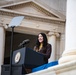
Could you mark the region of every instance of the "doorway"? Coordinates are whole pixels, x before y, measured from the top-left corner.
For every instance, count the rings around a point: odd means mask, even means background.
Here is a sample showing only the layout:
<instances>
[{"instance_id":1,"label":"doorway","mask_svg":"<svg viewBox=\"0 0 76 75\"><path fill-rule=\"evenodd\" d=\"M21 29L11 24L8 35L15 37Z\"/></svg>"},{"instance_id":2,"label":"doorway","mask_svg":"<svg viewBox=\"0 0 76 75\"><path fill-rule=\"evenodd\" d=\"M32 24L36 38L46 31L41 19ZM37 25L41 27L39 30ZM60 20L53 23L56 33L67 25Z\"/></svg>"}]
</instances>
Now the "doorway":
<instances>
[{"instance_id":1,"label":"doorway","mask_svg":"<svg viewBox=\"0 0 76 75\"><path fill-rule=\"evenodd\" d=\"M13 51L19 49L20 48L19 45L21 42L27 39L31 40L30 41L29 43L24 46L31 48L32 50L34 48L37 36L35 35L30 34L26 34L14 32L14 36L13 41L14 39L13 44ZM4 60L4 64L9 64L10 62L10 56L11 42L11 31L6 31L6 35L5 44L5 53Z\"/></svg>"}]
</instances>

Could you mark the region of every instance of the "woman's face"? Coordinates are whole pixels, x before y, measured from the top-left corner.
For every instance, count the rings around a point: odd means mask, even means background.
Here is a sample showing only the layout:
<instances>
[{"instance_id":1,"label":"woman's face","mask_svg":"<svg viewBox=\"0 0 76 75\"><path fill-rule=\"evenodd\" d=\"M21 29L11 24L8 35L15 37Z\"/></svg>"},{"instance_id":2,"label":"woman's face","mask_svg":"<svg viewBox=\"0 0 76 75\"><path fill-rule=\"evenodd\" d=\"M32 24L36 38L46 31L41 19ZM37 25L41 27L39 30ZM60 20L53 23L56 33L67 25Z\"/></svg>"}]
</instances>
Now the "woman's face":
<instances>
[{"instance_id":1,"label":"woman's face","mask_svg":"<svg viewBox=\"0 0 76 75\"><path fill-rule=\"evenodd\" d=\"M43 37L40 33L38 36L38 39L41 44L43 41Z\"/></svg>"}]
</instances>

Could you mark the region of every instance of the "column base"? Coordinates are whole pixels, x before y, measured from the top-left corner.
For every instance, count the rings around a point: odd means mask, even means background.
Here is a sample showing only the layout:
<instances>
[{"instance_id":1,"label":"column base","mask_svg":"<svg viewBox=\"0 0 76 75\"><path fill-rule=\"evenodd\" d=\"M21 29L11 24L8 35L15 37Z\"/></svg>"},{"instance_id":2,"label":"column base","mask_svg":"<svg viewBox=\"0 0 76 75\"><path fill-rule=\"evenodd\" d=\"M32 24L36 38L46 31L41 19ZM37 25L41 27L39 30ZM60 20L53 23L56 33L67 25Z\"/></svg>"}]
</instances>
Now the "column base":
<instances>
[{"instance_id":1,"label":"column base","mask_svg":"<svg viewBox=\"0 0 76 75\"><path fill-rule=\"evenodd\" d=\"M59 65L60 64L72 61L76 60L76 50L71 50L73 51L69 51L67 52L65 51L62 56L59 60L58 63L59 61Z\"/></svg>"},{"instance_id":2,"label":"column base","mask_svg":"<svg viewBox=\"0 0 76 75\"><path fill-rule=\"evenodd\" d=\"M58 62L60 63L58 64L60 64L72 61L76 60L76 55L73 55L69 56L61 57Z\"/></svg>"}]
</instances>

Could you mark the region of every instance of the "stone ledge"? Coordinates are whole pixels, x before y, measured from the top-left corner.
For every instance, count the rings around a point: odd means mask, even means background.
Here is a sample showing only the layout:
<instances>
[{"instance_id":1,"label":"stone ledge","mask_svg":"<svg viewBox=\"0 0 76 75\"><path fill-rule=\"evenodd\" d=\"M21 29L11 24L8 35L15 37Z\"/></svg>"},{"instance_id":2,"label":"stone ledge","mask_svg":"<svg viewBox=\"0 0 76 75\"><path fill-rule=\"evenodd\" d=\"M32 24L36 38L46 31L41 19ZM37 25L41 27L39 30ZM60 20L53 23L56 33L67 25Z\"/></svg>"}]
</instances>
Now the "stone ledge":
<instances>
[{"instance_id":1,"label":"stone ledge","mask_svg":"<svg viewBox=\"0 0 76 75\"><path fill-rule=\"evenodd\" d=\"M26 75L68 75L70 72L70 75L76 75L75 72L76 74L76 61L72 61L67 63L61 64L56 66L50 67L47 69L40 71L28 74Z\"/></svg>"}]
</instances>

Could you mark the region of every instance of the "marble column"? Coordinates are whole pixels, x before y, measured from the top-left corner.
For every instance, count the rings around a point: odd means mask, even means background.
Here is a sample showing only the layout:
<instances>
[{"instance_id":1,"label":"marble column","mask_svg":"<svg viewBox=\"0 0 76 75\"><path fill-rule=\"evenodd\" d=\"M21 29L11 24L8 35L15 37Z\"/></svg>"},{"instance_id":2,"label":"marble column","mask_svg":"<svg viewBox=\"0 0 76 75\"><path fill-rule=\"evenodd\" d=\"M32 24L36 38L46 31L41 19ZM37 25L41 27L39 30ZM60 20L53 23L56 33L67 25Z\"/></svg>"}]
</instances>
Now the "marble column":
<instances>
[{"instance_id":1,"label":"marble column","mask_svg":"<svg viewBox=\"0 0 76 75\"><path fill-rule=\"evenodd\" d=\"M49 32L48 35L48 44L49 42L52 46L52 51L50 59L49 57L49 62L54 61L55 61L55 56L56 44L56 35L59 35L56 33Z\"/></svg>"},{"instance_id":2,"label":"marble column","mask_svg":"<svg viewBox=\"0 0 76 75\"><path fill-rule=\"evenodd\" d=\"M65 49L62 55L62 56L59 60L59 64L60 64L72 61L76 60L76 8L75 10L76 4L76 0L67 0L67 7L66 20L66 25L65 38Z\"/></svg>"},{"instance_id":3,"label":"marble column","mask_svg":"<svg viewBox=\"0 0 76 75\"><path fill-rule=\"evenodd\" d=\"M0 26L0 75L1 73L1 65L3 64L4 60L4 55L5 43L5 30L3 26Z\"/></svg>"},{"instance_id":4,"label":"marble column","mask_svg":"<svg viewBox=\"0 0 76 75\"><path fill-rule=\"evenodd\" d=\"M58 59L59 59L63 52L65 48L65 34L63 33L61 34L60 35L60 48L58 52L59 56Z\"/></svg>"}]
</instances>

